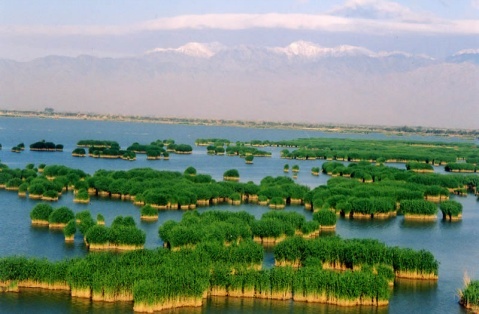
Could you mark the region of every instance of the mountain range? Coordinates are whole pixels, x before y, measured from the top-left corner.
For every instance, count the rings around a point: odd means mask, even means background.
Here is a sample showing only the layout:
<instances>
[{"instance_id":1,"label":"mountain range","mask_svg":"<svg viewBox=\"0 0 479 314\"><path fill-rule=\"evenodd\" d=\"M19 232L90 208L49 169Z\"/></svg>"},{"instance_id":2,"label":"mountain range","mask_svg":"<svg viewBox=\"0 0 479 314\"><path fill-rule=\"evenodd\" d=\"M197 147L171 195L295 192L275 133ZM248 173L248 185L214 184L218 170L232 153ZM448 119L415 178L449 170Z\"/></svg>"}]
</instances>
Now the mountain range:
<instances>
[{"instance_id":1,"label":"mountain range","mask_svg":"<svg viewBox=\"0 0 479 314\"><path fill-rule=\"evenodd\" d=\"M190 43L177 48L156 48L137 56L126 58L101 58L85 55L75 57L49 56L25 62L0 59L0 109L39 110L49 107L59 111L149 115L172 117L312 122L317 123L342 123L388 125L403 125L478 128L479 104L479 50L469 49L461 51L441 61L428 56L396 51L383 51L375 52L363 47L344 45L336 47L323 47L310 42L298 41L284 47L260 47L244 46L228 47L218 43Z\"/></svg>"}]
</instances>

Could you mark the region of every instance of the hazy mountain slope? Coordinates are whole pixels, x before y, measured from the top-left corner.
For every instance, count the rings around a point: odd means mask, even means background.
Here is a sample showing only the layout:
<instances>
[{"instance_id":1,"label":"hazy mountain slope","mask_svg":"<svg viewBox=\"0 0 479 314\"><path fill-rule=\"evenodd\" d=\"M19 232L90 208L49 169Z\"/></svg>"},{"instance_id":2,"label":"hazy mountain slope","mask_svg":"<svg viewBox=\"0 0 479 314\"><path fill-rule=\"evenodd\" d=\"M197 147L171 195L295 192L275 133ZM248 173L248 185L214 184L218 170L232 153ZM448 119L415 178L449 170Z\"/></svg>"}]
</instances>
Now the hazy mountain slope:
<instances>
[{"instance_id":1,"label":"hazy mountain slope","mask_svg":"<svg viewBox=\"0 0 479 314\"><path fill-rule=\"evenodd\" d=\"M258 47L242 47L228 48L216 46L214 51L198 45L190 45L187 49L156 51L137 58L114 59L85 56L74 58L52 56L21 63L8 60L0 60L0 107L7 109L40 109L52 107L59 111L71 111L226 119L270 120L372 124L415 125L477 128L479 112L479 65L469 62L450 62L433 60L423 56L414 56L401 53L373 53L357 48L343 48L341 53L305 45L294 54L284 52L288 47L277 49Z\"/></svg>"}]
</instances>

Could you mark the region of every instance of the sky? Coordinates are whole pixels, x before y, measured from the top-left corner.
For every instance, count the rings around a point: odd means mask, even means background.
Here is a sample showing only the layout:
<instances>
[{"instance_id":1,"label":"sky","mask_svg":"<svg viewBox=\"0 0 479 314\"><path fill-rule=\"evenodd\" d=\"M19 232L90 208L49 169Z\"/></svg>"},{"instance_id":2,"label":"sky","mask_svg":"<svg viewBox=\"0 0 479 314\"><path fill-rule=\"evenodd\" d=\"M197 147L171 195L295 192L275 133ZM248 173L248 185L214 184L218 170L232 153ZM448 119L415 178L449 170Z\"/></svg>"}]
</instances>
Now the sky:
<instances>
[{"instance_id":1,"label":"sky","mask_svg":"<svg viewBox=\"0 0 479 314\"><path fill-rule=\"evenodd\" d=\"M399 50L442 58L461 50L479 48L479 0L423 0L419 1L351 0L342 1L320 0L149 0L84 0L80 1L60 0L27 1L23 0L0 0L0 58L24 61L48 55L59 55L76 56L84 54L102 57L136 56L156 48L178 47L189 42L219 42L229 46L246 45L285 46L293 41L306 40L328 47L344 44L358 45L373 50Z\"/></svg>"}]
</instances>

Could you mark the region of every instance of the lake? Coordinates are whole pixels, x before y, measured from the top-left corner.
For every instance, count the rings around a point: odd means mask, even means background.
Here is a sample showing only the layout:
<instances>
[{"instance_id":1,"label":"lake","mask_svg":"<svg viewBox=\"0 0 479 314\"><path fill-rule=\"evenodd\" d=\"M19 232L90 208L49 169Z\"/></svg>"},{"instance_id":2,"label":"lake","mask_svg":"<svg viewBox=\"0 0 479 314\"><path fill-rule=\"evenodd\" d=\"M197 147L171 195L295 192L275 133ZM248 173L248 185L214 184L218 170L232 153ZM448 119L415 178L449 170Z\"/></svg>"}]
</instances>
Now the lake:
<instances>
[{"instance_id":1,"label":"lake","mask_svg":"<svg viewBox=\"0 0 479 314\"><path fill-rule=\"evenodd\" d=\"M174 139L176 143L193 145L196 138L224 138L232 141L273 140L319 137L458 141L462 140L418 136L398 137L381 134L338 134L304 130L255 129L234 127L171 125L102 121L38 119L30 118L0 118L0 142L4 148L0 152L0 160L11 168L23 168L30 163L60 164L81 169L91 174L100 169L126 169L146 167L161 170L183 171L189 166L195 167L199 173L210 174L215 180L222 180L222 174L229 169L238 169L242 182L252 181L258 183L266 176L292 175L283 173L284 164L300 166L297 182L313 188L326 182L330 178L322 173L318 178L310 174L311 167L321 167L323 160L305 161L279 159L280 148L263 148L272 152L272 157L255 158L253 165L246 165L243 159L236 157L206 155L206 147L194 147L192 155L170 155L170 160L147 161L145 155L138 155L136 161L113 160L92 158L75 158L70 155L78 141L83 139L116 140L124 148L135 142L145 144L160 139ZM388 244L431 251L440 262L439 280L435 282L402 280L396 281L389 306L385 308L363 307L352 308L284 301L274 301L215 297L205 300L202 308L174 310L170 313L252 313L387 313L466 313L458 304L457 289L462 288L465 272L472 278L479 278L479 204L473 194L466 197L452 197L463 204L463 220L455 223L445 222L440 219L436 222L422 223L405 222L402 216L382 221L370 221L347 219L338 219L336 233L344 238L375 238ZM76 239L74 244L65 244L62 232L31 226L29 213L38 201L18 197L15 192L0 190L0 220L2 224L0 235L0 256L17 255L40 257L56 260L88 254L80 238ZM48 313L82 312L97 313L132 313L132 303L95 303L70 297L69 293L44 291L33 289L19 293L0 293L0 312L25 312ZM77 212L88 209L94 218L99 213L103 214L108 225L117 215L131 215L146 233L146 248L153 248L163 245L158 236L158 227L169 219L180 221L182 211L161 211L157 222L141 222L139 218L139 208L128 202L98 198L92 198L91 203L86 205L73 203L72 193L65 193L53 207L65 205ZM64 145L64 152L31 152L27 149L19 154L10 152L11 147L23 142L26 147L40 139ZM201 211L213 209L237 211L244 210L259 218L269 208L248 204L238 206L221 205L197 209ZM299 206L290 206L286 210L302 213L309 221L313 214ZM265 254L265 266L270 267L274 260L270 249ZM436 172L445 173L443 167L435 167ZM404 164L389 164L394 167L405 168Z\"/></svg>"}]
</instances>

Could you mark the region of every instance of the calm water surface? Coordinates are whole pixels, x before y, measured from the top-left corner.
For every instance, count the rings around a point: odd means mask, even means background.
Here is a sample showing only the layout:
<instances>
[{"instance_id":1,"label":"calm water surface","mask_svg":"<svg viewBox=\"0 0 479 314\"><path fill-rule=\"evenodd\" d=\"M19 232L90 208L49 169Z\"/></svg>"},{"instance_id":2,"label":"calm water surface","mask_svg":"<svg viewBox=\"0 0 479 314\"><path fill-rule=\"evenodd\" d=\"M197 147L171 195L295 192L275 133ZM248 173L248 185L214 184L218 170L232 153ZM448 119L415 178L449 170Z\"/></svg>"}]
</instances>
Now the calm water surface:
<instances>
[{"instance_id":1,"label":"calm water surface","mask_svg":"<svg viewBox=\"0 0 479 314\"><path fill-rule=\"evenodd\" d=\"M111 160L70 157L77 141L84 139L117 140L124 149L134 142L147 143L160 139L173 139L178 143L193 144L196 138L225 138L233 141L266 140L276 140L315 137L337 137L387 139L396 138L380 134L337 134L297 130L278 130L225 127L148 124L119 122L79 121L15 118L0 118L0 142L4 148L0 152L0 160L12 168L22 168L29 163L61 164L80 169L92 174L99 169L128 169L142 167L149 167L160 170L184 171L189 165L195 167L199 173L211 174L215 180L221 180L224 171L234 168L239 170L242 182L252 181L258 184L263 177L285 175L282 170L285 163L298 164L301 170L296 181L313 188L326 183L329 177L324 175L317 177L310 175L311 167L321 167L323 161L297 161L280 159L278 148L263 148L273 153L272 158L255 158L253 165L247 165L239 157L207 156L205 147L195 147L192 155L170 155L170 161L148 161L144 155L138 155L136 161ZM440 262L438 282L430 282L401 280L396 282L388 308L361 307L349 308L284 301L226 298L212 298L205 301L203 307L194 309L180 309L164 313L387 313L466 313L458 304L457 289L462 287L465 272L472 278L479 278L479 204L473 194L467 197L455 198L463 204L463 221L454 223L439 221L430 223L406 223L401 216L386 221L369 221L342 219L338 221L336 233L344 238L375 238L390 245L430 250ZM87 251L80 237L76 239L74 244L65 244L62 232L30 226L29 212L38 202L25 198L19 198L16 193L0 190L0 256L17 255L40 257L56 260L86 255ZM132 303L115 303L91 302L70 297L69 293L31 289L18 293L0 293L0 312L11 313L132 313ZM127 202L93 198L88 205L72 203L72 193L65 193L54 206L66 205L76 212L89 209L94 217L99 213L103 214L108 225L117 215L131 215L147 234L146 248L155 248L163 244L157 233L160 225L170 219L180 221L182 211L160 211L158 222L142 223L139 218L139 208ZM42 139L64 145L64 152L52 153L31 152L27 150L19 154L11 153L10 148L22 142L27 146ZM216 209L235 211L245 210L259 218L269 208L246 204L234 207L223 205L197 209L201 211ZM285 210L299 212L310 221L312 214L299 206L291 206ZM264 266L269 268L274 261L271 250L266 250ZM429 137L407 137L407 139L454 141L460 140ZM443 167L436 167L435 172L444 173ZM390 166L404 168L404 164L391 164Z\"/></svg>"}]
</instances>

